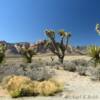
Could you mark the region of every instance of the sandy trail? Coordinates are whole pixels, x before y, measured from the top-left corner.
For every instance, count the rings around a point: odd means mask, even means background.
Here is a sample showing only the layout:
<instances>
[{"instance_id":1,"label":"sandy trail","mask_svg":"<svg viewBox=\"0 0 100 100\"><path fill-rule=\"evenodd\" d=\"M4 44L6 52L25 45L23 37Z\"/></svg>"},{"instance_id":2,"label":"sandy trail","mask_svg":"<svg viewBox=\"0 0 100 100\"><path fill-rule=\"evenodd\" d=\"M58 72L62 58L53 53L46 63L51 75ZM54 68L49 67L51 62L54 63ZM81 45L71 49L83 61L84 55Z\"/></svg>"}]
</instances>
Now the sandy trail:
<instances>
[{"instance_id":1,"label":"sandy trail","mask_svg":"<svg viewBox=\"0 0 100 100\"><path fill-rule=\"evenodd\" d=\"M85 76L81 76L74 72L73 74L73 72L61 71L57 71L58 75L57 74L58 79L62 79L65 83L65 89L63 93L61 94L63 94L62 97L73 99L77 99L81 100L79 99L89 100L93 99L94 100L98 100L96 99L100 100L100 82L95 82L90 80L89 77Z\"/></svg>"},{"instance_id":2,"label":"sandy trail","mask_svg":"<svg viewBox=\"0 0 100 100\"><path fill-rule=\"evenodd\" d=\"M3 89L4 88L0 87L0 97L9 97L10 96L7 90ZM0 100L1 100L1 99L0 98Z\"/></svg>"}]
</instances>

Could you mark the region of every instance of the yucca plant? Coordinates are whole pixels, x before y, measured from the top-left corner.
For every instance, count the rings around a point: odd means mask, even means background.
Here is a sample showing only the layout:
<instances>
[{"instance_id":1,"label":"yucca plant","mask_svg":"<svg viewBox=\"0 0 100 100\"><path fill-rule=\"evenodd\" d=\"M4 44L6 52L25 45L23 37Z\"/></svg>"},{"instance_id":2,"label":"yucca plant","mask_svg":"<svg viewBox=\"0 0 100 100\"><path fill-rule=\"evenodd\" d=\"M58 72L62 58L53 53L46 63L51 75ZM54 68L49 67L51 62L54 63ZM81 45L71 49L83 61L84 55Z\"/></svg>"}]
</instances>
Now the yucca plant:
<instances>
[{"instance_id":1,"label":"yucca plant","mask_svg":"<svg viewBox=\"0 0 100 100\"><path fill-rule=\"evenodd\" d=\"M65 57L65 52L67 48L69 40L70 36L71 38L71 33L70 32L66 32L63 30L59 30L61 31L56 32L52 30L46 30L45 33L47 36L48 37L47 44L46 44L51 51L52 52L56 55L58 56L56 57L58 57L60 62L63 63L64 55ZM60 38L56 40L57 36L57 35L61 37Z\"/></svg>"},{"instance_id":2,"label":"yucca plant","mask_svg":"<svg viewBox=\"0 0 100 100\"><path fill-rule=\"evenodd\" d=\"M34 56L36 53L34 49L34 48L29 45L24 45L22 46L16 46L17 51L23 56L26 62L27 63L31 63L32 61L33 54Z\"/></svg>"},{"instance_id":3,"label":"yucca plant","mask_svg":"<svg viewBox=\"0 0 100 100\"><path fill-rule=\"evenodd\" d=\"M97 65L98 64L100 64L100 47L95 45L88 47L88 52L89 56L93 57L91 59L91 61L95 62L94 63L95 68Z\"/></svg>"},{"instance_id":4,"label":"yucca plant","mask_svg":"<svg viewBox=\"0 0 100 100\"><path fill-rule=\"evenodd\" d=\"M1 43L0 44L0 63L2 63L3 62L5 57L6 45Z\"/></svg>"}]
</instances>

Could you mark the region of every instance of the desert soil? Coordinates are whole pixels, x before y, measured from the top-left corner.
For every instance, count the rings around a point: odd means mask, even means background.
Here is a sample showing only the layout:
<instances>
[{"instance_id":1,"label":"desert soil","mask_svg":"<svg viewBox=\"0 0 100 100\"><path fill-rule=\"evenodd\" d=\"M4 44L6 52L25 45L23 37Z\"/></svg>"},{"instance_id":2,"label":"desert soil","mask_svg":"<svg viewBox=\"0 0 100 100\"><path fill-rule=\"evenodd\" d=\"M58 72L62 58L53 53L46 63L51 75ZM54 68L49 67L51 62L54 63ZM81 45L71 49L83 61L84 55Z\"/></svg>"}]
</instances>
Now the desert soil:
<instances>
[{"instance_id":1,"label":"desert soil","mask_svg":"<svg viewBox=\"0 0 100 100\"><path fill-rule=\"evenodd\" d=\"M42 96L34 97L28 97L13 99L16 100L100 100L100 82L95 82L90 80L89 77L85 76L81 76L77 74L79 73L74 72L70 72L62 70L56 70L56 76L54 76L54 78L59 79L59 80L64 82L65 84L64 91L60 93L55 96L49 97L40 97ZM0 100L13 100L9 95L5 89L4 91L1 87L0 90ZM68 60L70 59L70 60L82 58L83 59L91 59L85 56L69 56L69 58L67 57L64 58ZM46 59L48 58L44 58L42 59Z\"/></svg>"}]
</instances>

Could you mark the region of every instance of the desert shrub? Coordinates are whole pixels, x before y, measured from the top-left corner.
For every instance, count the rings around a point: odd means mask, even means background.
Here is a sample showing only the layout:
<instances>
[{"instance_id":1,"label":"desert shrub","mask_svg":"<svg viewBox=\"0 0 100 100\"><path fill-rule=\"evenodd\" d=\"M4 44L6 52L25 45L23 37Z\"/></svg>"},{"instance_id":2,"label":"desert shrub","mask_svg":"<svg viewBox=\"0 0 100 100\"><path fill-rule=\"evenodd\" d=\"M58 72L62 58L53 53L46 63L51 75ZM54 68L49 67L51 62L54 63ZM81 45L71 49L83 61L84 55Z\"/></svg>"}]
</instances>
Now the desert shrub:
<instances>
[{"instance_id":1,"label":"desert shrub","mask_svg":"<svg viewBox=\"0 0 100 100\"><path fill-rule=\"evenodd\" d=\"M49 68L54 69L58 69L63 68L63 64L59 63L61 62L55 61L53 62L45 62L45 66L49 66Z\"/></svg>"},{"instance_id":2,"label":"desert shrub","mask_svg":"<svg viewBox=\"0 0 100 100\"><path fill-rule=\"evenodd\" d=\"M61 64L62 62L63 64L63 61L65 54L66 49L68 45L69 39L71 36L72 35L68 32L65 32L62 30L56 33L55 31L51 30L46 30L45 32L48 38L47 45L46 43L47 46L51 51L53 53L57 56ZM59 41L56 40L57 35L61 37L60 38Z\"/></svg>"},{"instance_id":3,"label":"desert shrub","mask_svg":"<svg viewBox=\"0 0 100 100\"><path fill-rule=\"evenodd\" d=\"M53 62L49 62L49 61L45 63L47 66L53 66L51 67L61 65L61 63L57 61Z\"/></svg>"},{"instance_id":4,"label":"desert shrub","mask_svg":"<svg viewBox=\"0 0 100 100\"><path fill-rule=\"evenodd\" d=\"M77 65L76 70L80 75L86 75L87 67L88 66L78 66Z\"/></svg>"},{"instance_id":5,"label":"desert shrub","mask_svg":"<svg viewBox=\"0 0 100 100\"><path fill-rule=\"evenodd\" d=\"M95 67L98 66L96 65L100 63L100 47L94 45L89 47L88 48L88 55L92 57L91 61L93 62Z\"/></svg>"},{"instance_id":6,"label":"desert shrub","mask_svg":"<svg viewBox=\"0 0 100 100\"><path fill-rule=\"evenodd\" d=\"M24 72L22 67L20 67L20 64L4 64L0 66L0 80L1 82L3 78L10 75L20 75L24 76L24 73L26 72Z\"/></svg>"},{"instance_id":7,"label":"desert shrub","mask_svg":"<svg viewBox=\"0 0 100 100\"><path fill-rule=\"evenodd\" d=\"M41 95L46 95L44 96L53 95L57 90L57 88L54 83L53 83L49 81L42 81L44 82L40 82L36 88L36 91Z\"/></svg>"},{"instance_id":8,"label":"desert shrub","mask_svg":"<svg viewBox=\"0 0 100 100\"><path fill-rule=\"evenodd\" d=\"M64 70L72 71L76 71L76 67L75 63L74 63L70 61L67 61L63 63Z\"/></svg>"},{"instance_id":9,"label":"desert shrub","mask_svg":"<svg viewBox=\"0 0 100 100\"><path fill-rule=\"evenodd\" d=\"M88 66L86 73L86 75L91 77L93 75L95 68L92 66Z\"/></svg>"},{"instance_id":10,"label":"desert shrub","mask_svg":"<svg viewBox=\"0 0 100 100\"><path fill-rule=\"evenodd\" d=\"M2 63L3 62L5 57L6 45L5 44L1 44L0 42L0 63Z\"/></svg>"},{"instance_id":11,"label":"desert shrub","mask_svg":"<svg viewBox=\"0 0 100 100\"><path fill-rule=\"evenodd\" d=\"M21 76L17 76L13 75L11 76L6 76L8 77L4 78L3 83L5 83L5 87L9 90L11 89L12 90L16 88L18 88L23 84L29 84L31 81L31 79L27 77Z\"/></svg>"},{"instance_id":12,"label":"desert shrub","mask_svg":"<svg viewBox=\"0 0 100 100\"><path fill-rule=\"evenodd\" d=\"M5 77L2 79L1 85L5 88L6 88L7 84L9 81L14 75L9 75Z\"/></svg>"},{"instance_id":13,"label":"desert shrub","mask_svg":"<svg viewBox=\"0 0 100 100\"><path fill-rule=\"evenodd\" d=\"M55 81L47 80L49 81L43 81L38 84L36 88L36 90L40 95L47 96L53 95L58 92L61 92L63 89L63 85L62 84ZM61 86L62 86L62 87L61 88Z\"/></svg>"},{"instance_id":14,"label":"desert shrub","mask_svg":"<svg viewBox=\"0 0 100 100\"><path fill-rule=\"evenodd\" d=\"M55 76L55 71L48 66L46 66L38 62L39 63L35 62L33 62L29 64L16 64L2 65L0 67L0 81L5 77L9 75L18 75L25 76L29 77L34 80L39 80L39 81L43 80L47 80L53 76L54 74Z\"/></svg>"},{"instance_id":15,"label":"desert shrub","mask_svg":"<svg viewBox=\"0 0 100 100\"><path fill-rule=\"evenodd\" d=\"M55 80L49 80L40 82L38 81L32 81L30 78L21 76L17 76L13 75L13 76L6 77L3 81L3 87L7 89L10 94L13 98L24 96L32 96L41 95L45 96L54 95L54 94L63 90L63 84L62 84L59 82Z\"/></svg>"},{"instance_id":16,"label":"desert shrub","mask_svg":"<svg viewBox=\"0 0 100 100\"><path fill-rule=\"evenodd\" d=\"M71 61L76 65L76 71L81 75L86 75L87 68L90 64L88 63L90 62L84 59L78 59L76 60Z\"/></svg>"},{"instance_id":17,"label":"desert shrub","mask_svg":"<svg viewBox=\"0 0 100 100\"><path fill-rule=\"evenodd\" d=\"M3 81L3 85L5 89L6 88L12 97L16 97L25 96L32 95L33 94L33 90L32 89L34 84L33 84L31 79L27 77L19 76L18 76L12 75L14 76L10 76L6 77ZM30 85L31 87L32 88L29 87Z\"/></svg>"},{"instance_id":18,"label":"desert shrub","mask_svg":"<svg viewBox=\"0 0 100 100\"><path fill-rule=\"evenodd\" d=\"M64 87L64 81L59 79L52 78L48 80L52 82L57 86L58 91L57 89L57 92L59 92L63 91Z\"/></svg>"},{"instance_id":19,"label":"desert shrub","mask_svg":"<svg viewBox=\"0 0 100 100\"><path fill-rule=\"evenodd\" d=\"M88 77L89 76L91 80L98 81L100 81L100 66L95 67L97 68L92 67L88 67L87 72Z\"/></svg>"},{"instance_id":20,"label":"desert shrub","mask_svg":"<svg viewBox=\"0 0 100 100\"><path fill-rule=\"evenodd\" d=\"M76 66L88 66L88 62L89 63L87 60L81 59L76 59L78 60L74 60L71 62L75 63Z\"/></svg>"},{"instance_id":21,"label":"desert shrub","mask_svg":"<svg viewBox=\"0 0 100 100\"><path fill-rule=\"evenodd\" d=\"M81 75L86 75L86 71L88 66L89 65L87 60L81 59L77 59L79 60L67 61L63 63L64 70L72 71L72 72L76 71Z\"/></svg>"},{"instance_id":22,"label":"desert shrub","mask_svg":"<svg viewBox=\"0 0 100 100\"><path fill-rule=\"evenodd\" d=\"M53 76L54 74L55 76L55 71L48 66L44 66L44 65L37 63L39 64L35 63L31 63L33 64L30 64L26 67L25 76L27 76L34 80L42 81L43 80L47 80Z\"/></svg>"}]
</instances>

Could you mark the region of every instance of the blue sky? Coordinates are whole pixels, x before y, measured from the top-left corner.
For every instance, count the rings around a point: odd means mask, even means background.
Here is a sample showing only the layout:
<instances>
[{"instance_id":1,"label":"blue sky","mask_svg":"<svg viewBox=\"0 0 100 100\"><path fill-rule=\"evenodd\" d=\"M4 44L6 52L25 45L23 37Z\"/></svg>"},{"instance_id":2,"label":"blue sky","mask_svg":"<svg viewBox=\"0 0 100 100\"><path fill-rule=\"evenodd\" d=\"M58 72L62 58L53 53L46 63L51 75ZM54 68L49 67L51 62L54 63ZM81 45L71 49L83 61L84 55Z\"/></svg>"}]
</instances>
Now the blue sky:
<instances>
[{"instance_id":1,"label":"blue sky","mask_svg":"<svg viewBox=\"0 0 100 100\"><path fill-rule=\"evenodd\" d=\"M56 30L63 29L66 31L71 32L72 34L71 40L71 44L76 45L82 45L95 44L100 45L100 36L97 35L95 31L95 27L96 23L100 23L100 0L0 0L0 40L5 40L9 42L17 42L21 41L21 42L25 41L30 42L35 42L36 40L45 39L44 30L47 28Z\"/></svg>"}]
</instances>

